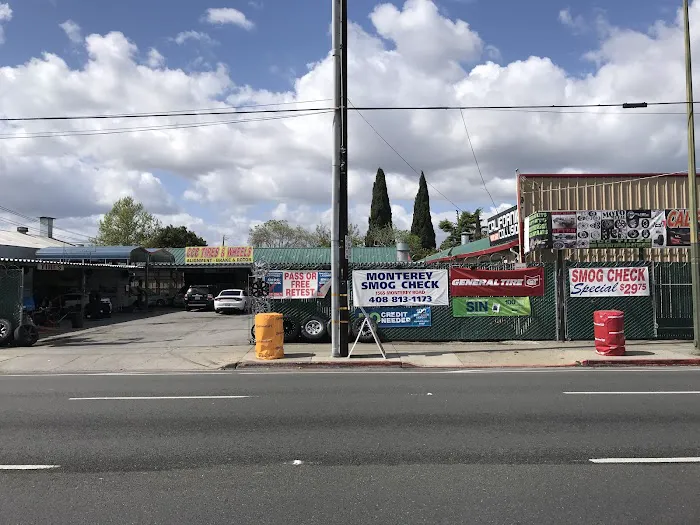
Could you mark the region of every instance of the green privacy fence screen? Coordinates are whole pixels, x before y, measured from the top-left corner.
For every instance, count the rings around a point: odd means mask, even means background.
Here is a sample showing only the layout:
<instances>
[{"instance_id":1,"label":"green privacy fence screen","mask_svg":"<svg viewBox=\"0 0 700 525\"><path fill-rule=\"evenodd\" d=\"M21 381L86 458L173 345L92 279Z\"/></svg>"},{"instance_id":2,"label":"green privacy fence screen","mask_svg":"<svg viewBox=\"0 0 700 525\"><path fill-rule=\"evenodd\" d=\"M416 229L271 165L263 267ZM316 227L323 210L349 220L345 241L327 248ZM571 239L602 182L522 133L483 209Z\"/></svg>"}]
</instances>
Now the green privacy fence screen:
<instances>
[{"instance_id":1,"label":"green privacy fence screen","mask_svg":"<svg viewBox=\"0 0 700 525\"><path fill-rule=\"evenodd\" d=\"M546 284L544 297L533 297L531 301L532 316L526 317L482 317L454 318L451 306L432 306L432 327L380 329L381 335L388 340L399 341L486 341L509 340L553 340L555 336L555 301L554 268L553 264L545 264L545 276ZM272 301L273 310L302 322L310 315L321 314L330 318L330 297L320 300L283 300ZM448 269L447 265L430 265L430 268ZM418 268L423 266L405 264L404 268ZM350 285L349 296L352 303L352 290ZM362 269L371 269L372 266L363 265ZM303 268L284 268L294 270ZM351 304L351 312L355 311Z\"/></svg>"},{"instance_id":2,"label":"green privacy fence screen","mask_svg":"<svg viewBox=\"0 0 700 525\"><path fill-rule=\"evenodd\" d=\"M23 280L23 269L10 269L0 266L0 318L8 319L13 322L13 326L18 326L21 320L23 299L22 301L23 292L22 288Z\"/></svg>"}]
</instances>

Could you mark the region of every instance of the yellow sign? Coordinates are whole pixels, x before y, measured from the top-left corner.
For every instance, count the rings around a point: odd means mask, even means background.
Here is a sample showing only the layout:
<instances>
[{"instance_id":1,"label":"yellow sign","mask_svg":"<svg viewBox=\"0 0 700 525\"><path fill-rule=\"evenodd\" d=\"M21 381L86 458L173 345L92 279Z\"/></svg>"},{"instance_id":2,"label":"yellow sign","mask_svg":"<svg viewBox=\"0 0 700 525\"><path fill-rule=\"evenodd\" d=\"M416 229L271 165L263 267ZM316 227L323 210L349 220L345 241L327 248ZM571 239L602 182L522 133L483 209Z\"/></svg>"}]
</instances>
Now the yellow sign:
<instances>
[{"instance_id":1,"label":"yellow sign","mask_svg":"<svg viewBox=\"0 0 700 525\"><path fill-rule=\"evenodd\" d=\"M187 247L185 254L185 264L248 263L253 263L253 248L249 246L222 246L218 247Z\"/></svg>"}]
</instances>

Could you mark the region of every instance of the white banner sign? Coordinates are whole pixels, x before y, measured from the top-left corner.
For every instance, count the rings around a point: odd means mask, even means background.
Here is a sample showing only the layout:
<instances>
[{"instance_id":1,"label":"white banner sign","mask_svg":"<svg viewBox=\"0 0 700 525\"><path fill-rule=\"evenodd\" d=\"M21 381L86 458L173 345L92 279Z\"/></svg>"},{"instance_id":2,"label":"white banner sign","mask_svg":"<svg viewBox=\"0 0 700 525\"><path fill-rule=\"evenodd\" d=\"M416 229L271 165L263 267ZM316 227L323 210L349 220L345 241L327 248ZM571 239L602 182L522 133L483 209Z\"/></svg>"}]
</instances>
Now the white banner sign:
<instances>
[{"instance_id":1,"label":"white banner sign","mask_svg":"<svg viewBox=\"0 0 700 525\"><path fill-rule=\"evenodd\" d=\"M352 272L353 307L376 307L404 305L424 305L449 306L448 292L449 282L447 270L439 270L415 269L409 270L387 269L378 269L374 270L356 270Z\"/></svg>"},{"instance_id":2,"label":"white banner sign","mask_svg":"<svg viewBox=\"0 0 700 525\"><path fill-rule=\"evenodd\" d=\"M613 268L569 268L570 296L575 297L650 296L649 272L647 267L617 267Z\"/></svg>"}]
</instances>

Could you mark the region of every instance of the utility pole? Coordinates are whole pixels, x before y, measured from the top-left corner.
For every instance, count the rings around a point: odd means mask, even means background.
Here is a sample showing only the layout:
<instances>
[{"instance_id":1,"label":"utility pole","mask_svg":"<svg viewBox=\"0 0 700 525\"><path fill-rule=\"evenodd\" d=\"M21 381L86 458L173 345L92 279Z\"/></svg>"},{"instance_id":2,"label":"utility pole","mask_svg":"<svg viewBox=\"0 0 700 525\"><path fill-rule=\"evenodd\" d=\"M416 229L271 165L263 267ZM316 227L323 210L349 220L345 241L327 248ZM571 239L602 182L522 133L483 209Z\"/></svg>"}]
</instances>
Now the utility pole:
<instances>
[{"instance_id":1,"label":"utility pole","mask_svg":"<svg viewBox=\"0 0 700 525\"><path fill-rule=\"evenodd\" d=\"M695 149L694 122L694 107L692 77L692 70L688 0L683 0L685 44L685 62L686 84L687 112L688 154L688 177L690 241L691 275L693 310L694 348L696 353L700 353L700 245L698 241L698 209Z\"/></svg>"},{"instance_id":2,"label":"utility pole","mask_svg":"<svg viewBox=\"0 0 700 525\"><path fill-rule=\"evenodd\" d=\"M348 326L349 318L347 284L349 279L348 245L347 154L347 0L332 0L332 42L334 62L334 105L333 136L332 202L333 222L331 241L331 268L332 290L331 295L332 357L348 357Z\"/></svg>"},{"instance_id":3,"label":"utility pole","mask_svg":"<svg viewBox=\"0 0 700 525\"><path fill-rule=\"evenodd\" d=\"M226 236L227 235L222 235L222 246L225 246Z\"/></svg>"}]
</instances>

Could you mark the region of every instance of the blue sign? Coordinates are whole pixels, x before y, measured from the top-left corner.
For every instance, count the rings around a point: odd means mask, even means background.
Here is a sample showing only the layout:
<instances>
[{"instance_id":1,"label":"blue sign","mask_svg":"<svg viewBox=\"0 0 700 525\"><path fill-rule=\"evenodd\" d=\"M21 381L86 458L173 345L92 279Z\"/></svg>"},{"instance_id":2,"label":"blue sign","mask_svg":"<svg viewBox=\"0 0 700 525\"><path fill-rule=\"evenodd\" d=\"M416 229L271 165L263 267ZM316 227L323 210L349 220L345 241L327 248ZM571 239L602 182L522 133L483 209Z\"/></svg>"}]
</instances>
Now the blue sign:
<instances>
[{"instance_id":1,"label":"blue sign","mask_svg":"<svg viewBox=\"0 0 700 525\"><path fill-rule=\"evenodd\" d=\"M370 318L376 320L378 328L426 327L430 327L432 324L431 306L419 307L404 307L398 306L396 307L364 308ZM355 311L361 314L361 310L358 309Z\"/></svg>"}]
</instances>

